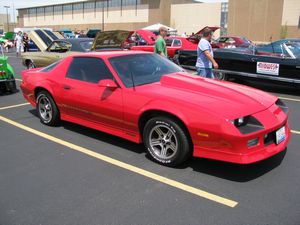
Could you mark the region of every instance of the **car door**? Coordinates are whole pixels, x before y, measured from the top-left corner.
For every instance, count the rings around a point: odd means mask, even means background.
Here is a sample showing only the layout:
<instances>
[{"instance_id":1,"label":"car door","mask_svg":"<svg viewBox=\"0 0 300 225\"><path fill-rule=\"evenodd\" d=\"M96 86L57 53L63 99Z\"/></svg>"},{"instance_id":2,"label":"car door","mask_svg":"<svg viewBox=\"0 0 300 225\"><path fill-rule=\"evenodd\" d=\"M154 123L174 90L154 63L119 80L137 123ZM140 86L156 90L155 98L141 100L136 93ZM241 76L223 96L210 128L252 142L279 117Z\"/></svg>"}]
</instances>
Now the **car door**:
<instances>
[{"instance_id":1,"label":"car door","mask_svg":"<svg viewBox=\"0 0 300 225\"><path fill-rule=\"evenodd\" d=\"M253 68L255 68L255 73L260 74L261 74L273 77L278 77L287 78L298 79L300 78L298 60L292 57L291 56L287 51L285 51L283 47L276 47L275 45L273 54L269 55L264 55L262 54L253 56L252 58Z\"/></svg>"},{"instance_id":2,"label":"car door","mask_svg":"<svg viewBox=\"0 0 300 225\"><path fill-rule=\"evenodd\" d=\"M168 56L171 58L173 58L175 54L176 50L181 49L182 45L182 44L181 40L177 39L172 39L172 41L171 46L167 46Z\"/></svg>"},{"instance_id":3,"label":"car door","mask_svg":"<svg viewBox=\"0 0 300 225\"><path fill-rule=\"evenodd\" d=\"M68 116L87 122L91 122L98 125L109 127L119 128L123 126L123 110L122 89L120 88L111 89L106 87L99 87L98 82L105 79L114 79L113 76L103 60L95 57L74 57L70 65L62 85L63 103L66 109Z\"/></svg>"},{"instance_id":4,"label":"car door","mask_svg":"<svg viewBox=\"0 0 300 225\"><path fill-rule=\"evenodd\" d=\"M68 53L72 45L68 42L64 41L53 41L51 45L47 48L45 52L43 52L40 61L41 66L46 66L51 64L67 56L67 51Z\"/></svg>"}]
</instances>

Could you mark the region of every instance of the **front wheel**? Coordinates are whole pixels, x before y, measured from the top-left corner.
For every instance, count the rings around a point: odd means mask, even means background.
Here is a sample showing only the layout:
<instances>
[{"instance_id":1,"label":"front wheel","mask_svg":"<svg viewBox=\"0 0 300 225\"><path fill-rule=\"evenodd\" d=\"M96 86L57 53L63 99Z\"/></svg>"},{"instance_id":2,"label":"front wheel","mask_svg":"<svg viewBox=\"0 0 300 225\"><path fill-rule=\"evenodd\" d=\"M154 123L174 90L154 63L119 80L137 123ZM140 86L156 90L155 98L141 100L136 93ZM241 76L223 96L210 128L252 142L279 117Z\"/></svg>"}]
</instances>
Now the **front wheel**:
<instances>
[{"instance_id":1,"label":"front wheel","mask_svg":"<svg viewBox=\"0 0 300 225\"><path fill-rule=\"evenodd\" d=\"M186 131L182 127L177 121L167 117L154 117L149 120L146 124L144 128L143 136L143 140L146 148L151 157L157 162L163 165L170 166L176 166L184 162L191 154L192 146Z\"/></svg>"},{"instance_id":2,"label":"front wheel","mask_svg":"<svg viewBox=\"0 0 300 225\"><path fill-rule=\"evenodd\" d=\"M60 119L59 112L57 107L53 99L50 94L46 91L40 91L37 95L37 104L36 106L37 110L40 120L42 123L50 126L54 126L57 125Z\"/></svg>"}]
</instances>

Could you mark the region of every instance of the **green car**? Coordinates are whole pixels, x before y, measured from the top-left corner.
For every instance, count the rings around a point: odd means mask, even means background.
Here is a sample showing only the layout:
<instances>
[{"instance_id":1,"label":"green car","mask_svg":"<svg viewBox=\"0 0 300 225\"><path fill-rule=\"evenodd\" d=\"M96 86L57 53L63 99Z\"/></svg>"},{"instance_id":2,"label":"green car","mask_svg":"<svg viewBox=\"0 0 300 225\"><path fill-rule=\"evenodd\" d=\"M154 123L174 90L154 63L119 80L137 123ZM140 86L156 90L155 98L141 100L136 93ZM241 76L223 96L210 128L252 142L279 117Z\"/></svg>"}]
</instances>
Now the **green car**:
<instances>
[{"instance_id":1,"label":"green car","mask_svg":"<svg viewBox=\"0 0 300 225\"><path fill-rule=\"evenodd\" d=\"M14 92L17 90L14 76L14 72L13 68L7 63L8 57L4 55L2 46L1 48L0 63L0 92Z\"/></svg>"}]
</instances>

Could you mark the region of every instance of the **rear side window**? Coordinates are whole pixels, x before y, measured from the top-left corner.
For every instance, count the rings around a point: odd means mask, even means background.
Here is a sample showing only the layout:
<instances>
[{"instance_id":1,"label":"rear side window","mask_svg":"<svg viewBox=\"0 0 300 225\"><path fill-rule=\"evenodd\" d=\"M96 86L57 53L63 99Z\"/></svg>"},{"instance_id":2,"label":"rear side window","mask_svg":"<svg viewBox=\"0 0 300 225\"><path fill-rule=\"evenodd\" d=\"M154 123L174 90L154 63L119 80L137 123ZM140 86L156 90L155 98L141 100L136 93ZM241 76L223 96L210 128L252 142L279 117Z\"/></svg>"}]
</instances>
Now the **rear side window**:
<instances>
[{"instance_id":1,"label":"rear side window","mask_svg":"<svg viewBox=\"0 0 300 225\"><path fill-rule=\"evenodd\" d=\"M111 73L102 59L90 57L74 57L70 66L67 73L67 77L72 79L79 80L92 83L97 83L101 80L108 79L113 79L113 77Z\"/></svg>"},{"instance_id":2,"label":"rear side window","mask_svg":"<svg viewBox=\"0 0 300 225\"><path fill-rule=\"evenodd\" d=\"M58 61L53 63L48 66L43 68L43 69L40 70L40 72L48 72L55 68L57 64L58 65L59 64L61 60Z\"/></svg>"}]
</instances>

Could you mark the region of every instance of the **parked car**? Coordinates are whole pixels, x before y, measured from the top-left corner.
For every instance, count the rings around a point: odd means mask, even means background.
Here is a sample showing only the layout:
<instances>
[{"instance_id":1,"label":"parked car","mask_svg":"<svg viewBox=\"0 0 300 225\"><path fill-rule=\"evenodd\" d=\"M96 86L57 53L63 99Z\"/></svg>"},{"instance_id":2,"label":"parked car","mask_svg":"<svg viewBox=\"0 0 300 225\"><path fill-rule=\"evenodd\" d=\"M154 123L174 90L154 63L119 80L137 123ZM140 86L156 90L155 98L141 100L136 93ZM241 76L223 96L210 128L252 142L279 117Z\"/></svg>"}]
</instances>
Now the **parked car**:
<instances>
[{"instance_id":1,"label":"parked car","mask_svg":"<svg viewBox=\"0 0 300 225\"><path fill-rule=\"evenodd\" d=\"M295 39L289 38L291 39L283 39L263 45L257 45L255 48L256 54L265 55L269 54L270 55L277 55L275 54L281 55L283 52L283 44L290 42L295 42L300 43L300 39L298 38L299 39L293 38Z\"/></svg>"},{"instance_id":2,"label":"parked car","mask_svg":"<svg viewBox=\"0 0 300 225\"><path fill-rule=\"evenodd\" d=\"M213 41L212 40L211 46L212 44L212 48L228 48L245 47L249 47L252 43L250 40L245 37L239 36L222 36L217 39Z\"/></svg>"},{"instance_id":3,"label":"parked car","mask_svg":"<svg viewBox=\"0 0 300 225\"><path fill-rule=\"evenodd\" d=\"M222 80L226 80L232 77L245 80L250 79L259 79L267 81L271 81L291 84L299 86L300 82L300 42L292 42L286 41L280 45L281 52L267 52L265 49L263 52L261 47L251 46L248 48L222 49L214 50L214 57L219 65L219 69L215 70L215 78ZM176 56L177 61L182 67L195 70L195 66L197 58L197 51L183 51L185 50L179 52Z\"/></svg>"},{"instance_id":4,"label":"parked car","mask_svg":"<svg viewBox=\"0 0 300 225\"><path fill-rule=\"evenodd\" d=\"M54 41L58 39L63 39L63 36L58 32L53 32L49 30L45 29L36 29L29 32L28 31L28 36L30 40L31 41L35 44L29 47L37 48L36 47L38 48L38 51L43 51Z\"/></svg>"},{"instance_id":5,"label":"parked car","mask_svg":"<svg viewBox=\"0 0 300 225\"><path fill-rule=\"evenodd\" d=\"M90 51L93 41L93 39L89 38L83 38L77 39L73 38L75 39L58 39L54 41L45 49L41 51L37 52L30 52L22 53L21 58L22 56L22 64L28 68L42 67L47 66L69 55L80 52L86 52Z\"/></svg>"},{"instance_id":6,"label":"parked car","mask_svg":"<svg viewBox=\"0 0 300 225\"><path fill-rule=\"evenodd\" d=\"M4 55L2 46L0 45L1 56L0 57L0 92L14 92L17 90L14 75L14 71L10 64L8 64L7 59L8 61L8 57Z\"/></svg>"},{"instance_id":7,"label":"parked car","mask_svg":"<svg viewBox=\"0 0 300 225\"><path fill-rule=\"evenodd\" d=\"M183 69L158 54L138 51L108 51L104 52L72 55L43 69L37 69L26 70L22 72L23 81L21 87L24 96L36 109L42 123L48 125L54 125L63 120L75 123L115 135L137 143L143 142L149 154L156 162L169 166L176 166L188 159L191 155L236 163L245 164L251 163L265 159L282 151L287 147L290 137L290 131L288 123L288 109L281 100L274 96L258 90L232 83L203 78L183 72Z\"/></svg>"},{"instance_id":8,"label":"parked car","mask_svg":"<svg viewBox=\"0 0 300 225\"><path fill-rule=\"evenodd\" d=\"M89 29L86 35L86 37L91 38L95 38L98 32L101 32L101 29Z\"/></svg>"},{"instance_id":9,"label":"parked car","mask_svg":"<svg viewBox=\"0 0 300 225\"><path fill-rule=\"evenodd\" d=\"M69 29L65 29L67 28L63 29L59 29L58 32L62 34L64 38L75 38L75 35L73 31Z\"/></svg>"}]
</instances>

